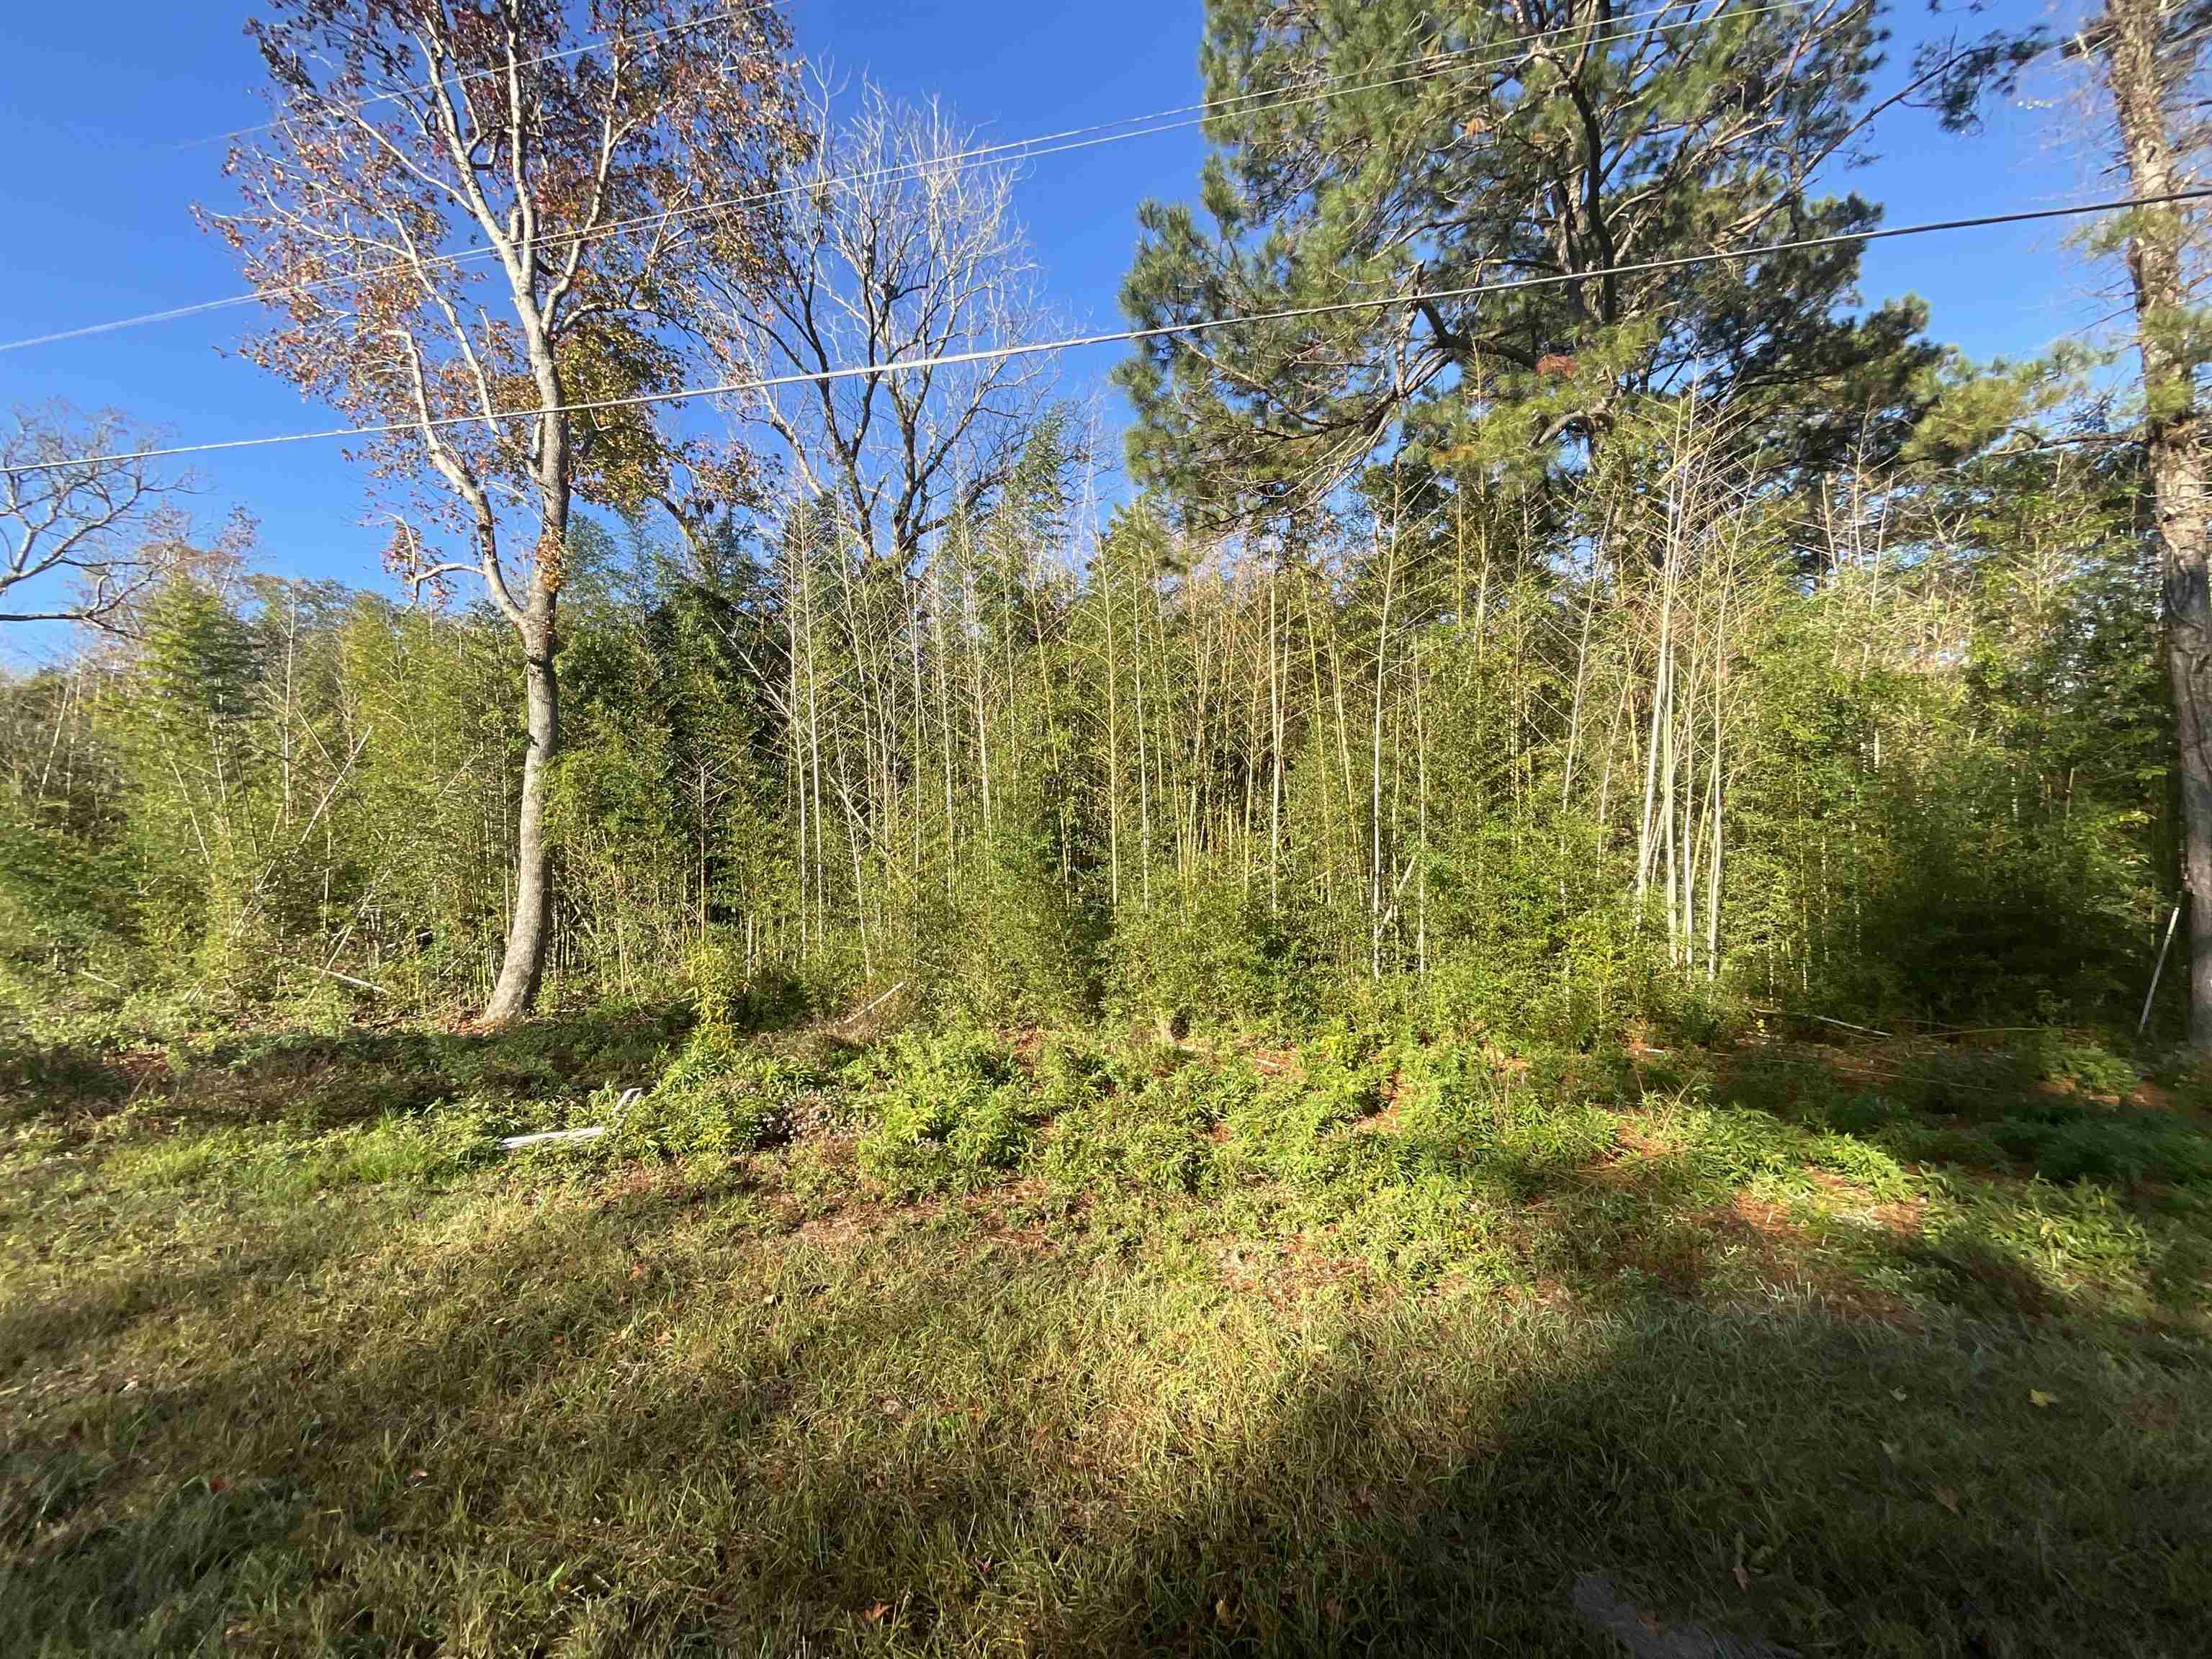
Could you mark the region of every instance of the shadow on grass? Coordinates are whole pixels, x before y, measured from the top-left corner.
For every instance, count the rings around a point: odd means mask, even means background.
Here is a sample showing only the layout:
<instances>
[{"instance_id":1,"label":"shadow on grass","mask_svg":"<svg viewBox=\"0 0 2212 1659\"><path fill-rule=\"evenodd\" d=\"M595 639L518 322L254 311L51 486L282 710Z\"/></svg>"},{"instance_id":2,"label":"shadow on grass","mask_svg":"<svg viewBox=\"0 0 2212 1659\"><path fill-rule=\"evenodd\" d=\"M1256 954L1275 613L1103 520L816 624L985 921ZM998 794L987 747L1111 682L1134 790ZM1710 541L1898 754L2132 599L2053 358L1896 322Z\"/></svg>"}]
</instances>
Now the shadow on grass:
<instances>
[{"instance_id":1,"label":"shadow on grass","mask_svg":"<svg viewBox=\"0 0 2212 1659\"><path fill-rule=\"evenodd\" d=\"M0 1517L0 1651L319 1652L1606 1653L1569 1603L1576 1578L1601 1571L1648 1610L1826 1653L2182 1653L2200 1640L2212 1577L2203 1522L2212 1384L2199 1365L2108 1353L2070 1334L1930 1320L1905 1328L1798 1295L1720 1304L1637 1291L1552 1303L1326 1293L1279 1306L1070 1234L1018 1241L912 1212L879 1231L767 1232L742 1195L665 1176L665 1202L585 1184L362 1203L235 1255L212 1234L162 1297L162 1263L84 1270L96 1317L44 1328L5 1405L7 1477Z\"/></svg>"},{"instance_id":2,"label":"shadow on grass","mask_svg":"<svg viewBox=\"0 0 2212 1659\"><path fill-rule=\"evenodd\" d=\"M105 1048L89 1043L40 1044L17 1035L0 1041L0 1109L10 1121L77 1127L132 1106L176 1121L209 1125L281 1122L301 1128L336 1128L465 1097L494 1103L580 1097L602 1086L649 1083L692 1022L688 1005L674 1001L546 1017L499 1032L447 1031L427 1026L356 1027L333 1034L283 1030L223 1034L175 1048Z\"/></svg>"},{"instance_id":3,"label":"shadow on grass","mask_svg":"<svg viewBox=\"0 0 2212 1659\"><path fill-rule=\"evenodd\" d=\"M1808 1043L1747 1048L1717 1058L1712 1087L1717 1103L1765 1110L1787 1121L1853 1133L1913 1161L2038 1176L2054 1182L2094 1180L2125 1188L2161 1183L2212 1186L2212 1124L2194 1111L2147 1109L2069 1087L2061 1062L2028 1049L1995 1049L1938 1042L1857 1048Z\"/></svg>"}]
</instances>

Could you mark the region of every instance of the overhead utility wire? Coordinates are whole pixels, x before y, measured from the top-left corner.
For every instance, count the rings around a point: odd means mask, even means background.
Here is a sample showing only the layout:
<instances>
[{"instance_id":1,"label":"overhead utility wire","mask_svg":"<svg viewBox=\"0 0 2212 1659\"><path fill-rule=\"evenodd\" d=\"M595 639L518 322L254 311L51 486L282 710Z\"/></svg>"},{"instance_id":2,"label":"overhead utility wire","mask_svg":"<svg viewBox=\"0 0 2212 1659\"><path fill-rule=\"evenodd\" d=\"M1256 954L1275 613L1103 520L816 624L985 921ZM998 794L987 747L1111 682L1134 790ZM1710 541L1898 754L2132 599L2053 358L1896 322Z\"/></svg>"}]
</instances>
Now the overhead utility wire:
<instances>
[{"instance_id":1,"label":"overhead utility wire","mask_svg":"<svg viewBox=\"0 0 2212 1659\"><path fill-rule=\"evenodd\" d=\"M1261 89L854 173L795 182L770 191L677 206L630 219L545 239L548 246L615 234L680 219L805 195L828 186L872 183L922 174L952 163L980 160L999 164L1201 125L1215 113L1251 114L1319 101L1343 94L1385 89L1433 78L1452 70L1502 67L1525 55L1516 50L1500 56L1477 56L1565 38L1582 40L1583 34L1570 28L1540 30L1447 51L1431 51L1382 64L1341 70L1297 83ZM1702 0L1667 0L1651 9L1600 21L1589 27L1588 39L1597 44L1613 45L1635 32L1632 26L1650 22ZM1676 27L1698 27L1809 7L1822 0L1770 0L1767 3L1678 19ZM492 249L471 249L440 258L449 260L489 257ZM1413 72L1381 80L1358 81L1357 76L1412 69Z\"/></svg>"},{"instance_id":2,"label":"overhead utility wire","mask_svg":"<svg viewBox=\"0 0 2212 1659\"><path fill-rule=\"evenodd\" d=\"M996 165L1188 128L1208 118L1168 119L1260 100L1258 110L1291 106L1346 92L1375 90L1431 77L1452 67L1493 67L1519 55L1462 64L1466 54L1540 41L1550 33L1539 32L1442 54L1429 52L1378 66L1390 70L1417 64L1431 66L1414 74L1382 82L1341 84L1372 69L1346 70L1297 86L1265 89L970 149L913 161L798 182L764 191L686 204L588 228L540 237L538 246L550 248L605 238L671 222L798 197L824 187L888 181L964 161L983 160ZM1 343L0 352L30 348L289 296L312 294L404 267L400 261L341 276L257 290ZM424 264L447 266L489 259L495 249L471 247L428 257ZM1603 28L1655 18L1698 0L1668 0L1652 11L1607 21ZM1742 16L1802 7L1813 0L1781 0L1779 3L1713 15Z\"/></svg>"},{"instance_id":3,"label":"overhead utility wire","mask_svg":"<svg viewBox=\"0 0 2212 1659\"><path fill-rule=\"evenodd\" d=\"M1708 251L1571 273L1565 273L1100 332L871 364L860 364L544 407L530 407L140 449L27 464L12 470L27 472L270 447L314 441L377 436L671 403L802 385L827 383L1174 337L1250 324L1286 321L1502 294L1690 267L1735 259L1753 260L1784 252L1917 235L2042 222L2212 198L2212 185L2143 197L2118 198L2073 206L2014 211L1783 240L1738 249Z\"/></svg>"},{"instance_id":4,"label":"overhead utility wire","mask_svg":"<svg viewBox=\"0 0 2212 1659\"><path fill-rule=\"evenodd\" d=\"M1424 64L1430 67L1382 81L1352 82L1372 69L1346 70L1292 88L1265 89L850 173L798 182L750 194L687 204L590 228L540 237L537 245L544 249L596 240L675 222L803 196L820 189L896 180L969 160L1001 165L1201 125L1216 112L1255 113L1320 101L1341 94L1379 90L1432 78L1453 70L1499 67L1522 54L1474 58L1468 55L1554 39L1561 32L1550 30L1444 53L1427 53L1378 66L1389 70ZM0 343L0 353L27 349L336 288L390 270L412 267L397 262L344 275L247 292ZM1681 26L1708 27L1715 22L1802 9L1816 0L1774 0L1772 3L1679 20ZM1651 21L1698 0L1668 0L1656 9L1605 21L1601 31ZM447 266L489 259L495 249L471 247L428 258L425 265ZM1600 33L1603 44L1626 37Z\"/></svg>"}]
</instances>

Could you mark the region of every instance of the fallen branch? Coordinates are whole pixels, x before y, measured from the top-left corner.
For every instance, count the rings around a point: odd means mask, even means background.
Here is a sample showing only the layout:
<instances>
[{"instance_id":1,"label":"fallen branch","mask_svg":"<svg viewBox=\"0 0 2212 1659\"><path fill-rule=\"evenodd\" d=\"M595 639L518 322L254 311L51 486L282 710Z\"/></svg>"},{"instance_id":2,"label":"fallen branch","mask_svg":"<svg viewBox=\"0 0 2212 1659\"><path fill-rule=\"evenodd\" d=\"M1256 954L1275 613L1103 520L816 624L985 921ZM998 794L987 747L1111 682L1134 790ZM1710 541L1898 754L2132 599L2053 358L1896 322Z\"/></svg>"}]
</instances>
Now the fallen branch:
<instances>
[{"instance_id":1,"label":"fallen branch","mask_svg":"<svg viewBox=\"0 0 2212 1659\"><path fill-rule=\"evenodd\" d=\"M1810 1018L1823 1024L1879 1037L1888 1038L1892 1036L1892 1033L1814 1013L1808 1015Z\"/></svg>"},{"instance_id":2,"label":"fallen branch","mask_svg":"<svg viewBox=\"0 0 2212 1659\"><path fill-rule=\"evenodd\" d=\"M329 968L302 963L313 972L340 981L360 989L379 995L388 996L392 994L387 988Z\"/></svg>"},{"instance_id":3,"label":"fallen branch","mask_svg":"<svg viewBox=\"0 0 2212 1659\"><path fill-rule=\"evenodd\" d=\"M836 1021L835 1024L842 1026L855 1023L865 1018L894 997L905 988L902 979L882 995L861 1009Z\"/></svg>"},{"instance_id":4,"label":"fallen branch","mask_svg":"<svg viewBox=\"0 0 2212 1659\"><path fill-rule=\"evenodd\" d=\"M634 1086L626 1090L617 1101L612 1118L608 1123L568 1129L531 1133L503 1138L498 1144L502 1151L509 1151L550 1144L585 1142L604 1137L617 1127L629 1107L645 1092L641 1087Z\"/></svg>"},{"instance_id":5,"label":"fallen branch","mask_svg":"<svg viewBox=\"0 0 2212 1659\"><path fill-rule=\"evenodd\" d=\"M499 1144L502 1150L514 1150L548 1143L580 1142L596 1139L609 1133L609 1125L597 1125L580 1128L533 1133L503 1138Z\"/></svg>"}]
</instances>

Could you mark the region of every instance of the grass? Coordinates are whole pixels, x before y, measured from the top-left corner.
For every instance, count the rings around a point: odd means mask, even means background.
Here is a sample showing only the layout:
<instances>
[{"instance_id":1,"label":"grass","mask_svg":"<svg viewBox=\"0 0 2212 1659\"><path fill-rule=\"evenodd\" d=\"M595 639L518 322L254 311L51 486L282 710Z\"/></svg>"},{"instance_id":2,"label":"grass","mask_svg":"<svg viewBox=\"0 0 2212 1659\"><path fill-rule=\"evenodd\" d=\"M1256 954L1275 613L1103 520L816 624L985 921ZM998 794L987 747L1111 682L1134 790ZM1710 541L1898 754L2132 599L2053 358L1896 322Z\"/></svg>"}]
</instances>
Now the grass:
<instances>
[{"instance_id":1,"label":"grass","mask_svg":"<svg viewBox=\"0 0 2212 1659\"><path fill-rule=\"evenodd\" d=\"M649 1012L476 1041L428 1032L232 1037L149 1054L130 1039L22 1048L0 1116L0 1653L44 1654L1612 1652L1572 1605L1577 1579L1597 1572L1653 1616L1832 1655L2190 1654L2212 1615L2212 1374L2205 1364L2212 1227L2204 1120L2180 1085L2155 1109L2110 1099L2124 1079L2093 1059L1768 1048L1668 1055L1450 1051L1339 1030L1288 1054L967 1030L849 1049L819 1038L697 1036ZM656 1084L605 1142L515 1158L492 1151L496 1133L601 1114L627 1084Z\"/></svg>"}]
</instances>

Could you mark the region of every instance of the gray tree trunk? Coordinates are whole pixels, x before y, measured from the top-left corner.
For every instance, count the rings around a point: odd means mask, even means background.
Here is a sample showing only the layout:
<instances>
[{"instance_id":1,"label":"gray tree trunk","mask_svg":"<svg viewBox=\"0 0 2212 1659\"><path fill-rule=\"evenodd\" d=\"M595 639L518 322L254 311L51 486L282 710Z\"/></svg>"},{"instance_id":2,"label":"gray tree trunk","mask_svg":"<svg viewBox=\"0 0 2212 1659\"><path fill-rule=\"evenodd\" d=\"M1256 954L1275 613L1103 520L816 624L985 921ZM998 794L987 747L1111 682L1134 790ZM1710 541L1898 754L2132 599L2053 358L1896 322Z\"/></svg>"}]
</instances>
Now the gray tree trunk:
<instances>
[{"instance_id":1,"label":"gray tree trunk","mask_svg":"<svg viewBox=\"0 0 2212 1659\"><path fill-rule=\"evenodd\" d=\"M518 830L516 886L501 969L481 1023L493 1028L507 1026L529 1012L538 994L548 938L550 905L550 853L544 833L549 763L557 749L559 732L558 694L553 660L556 594L546 587L540 574L522 630L525 657L528 743L524 766Z\"/></svg>"},{"instance_id":2,"label":"gray tree trunk","mask_svg":"<svg viewBox=\"0 0 2212 1659\"><path fill-rule=\"evenodd\" d=\"M2178 322L2190 296L2183 256L2185 230L2179 206L2140 210L2128 246L2146 404L2148 465L2163 558L2170 677L2179 738L2184 874L2190 918L2190 1042L2198 1050L2212 1052L2212 595L2208 595L2205 479L2191 364L2178 354L2167 329ZM2135 196L2170 194L2183 184L2166 120L2166 88L2160 55L2160 0L2110 0L2101 27L2094 27Z\"/></svg>"}]
</instances>

